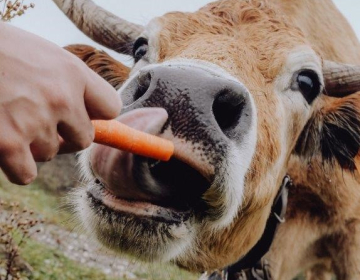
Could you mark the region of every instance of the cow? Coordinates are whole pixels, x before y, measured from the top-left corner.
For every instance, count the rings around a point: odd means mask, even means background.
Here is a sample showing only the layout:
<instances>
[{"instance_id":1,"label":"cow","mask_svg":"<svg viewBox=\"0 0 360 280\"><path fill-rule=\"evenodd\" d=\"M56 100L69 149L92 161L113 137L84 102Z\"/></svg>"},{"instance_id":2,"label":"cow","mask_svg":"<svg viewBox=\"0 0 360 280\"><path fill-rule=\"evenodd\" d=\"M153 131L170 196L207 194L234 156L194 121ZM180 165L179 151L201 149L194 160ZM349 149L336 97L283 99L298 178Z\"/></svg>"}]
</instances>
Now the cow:
<instances>
[{"instance_id":1,"label":"cow","mask_svg":"<svg viewBox=\"0 0 360 280\"><path fill-rule=\"evenodd\" d=\"M276 199L284 186L283 181L286 173L292 178L286 220L278 227L269 250L263 259L267 261L266 269L274 279L290 279L305 269L308 279L331 279L332 272L341 280L360 279L359 242L359 176L357 159L360 143L360 69L360 45L350 26L330 0L271 0L220 0L209 4L194 13L173 12L154 19L145 27L130 23L97 6L91 0L54 0L67 16L86 34L94 40L120 53L133 56L134 64L130 69L101 52L89 47L73 46L68 48L113 85L123 97L124 109L118 120L137 129L171 140L175 145L175 156L168 162L160 162L95 144L80 155L80 163L85 186L75 193L74 206L83 225L101 243L115 251L126 253L146 261L172 262L189 271L206 272L202 278L241 277L240 272L234 276L225 274L227 268L249 254L266 232Z\"/></svg>"}]
</instances>

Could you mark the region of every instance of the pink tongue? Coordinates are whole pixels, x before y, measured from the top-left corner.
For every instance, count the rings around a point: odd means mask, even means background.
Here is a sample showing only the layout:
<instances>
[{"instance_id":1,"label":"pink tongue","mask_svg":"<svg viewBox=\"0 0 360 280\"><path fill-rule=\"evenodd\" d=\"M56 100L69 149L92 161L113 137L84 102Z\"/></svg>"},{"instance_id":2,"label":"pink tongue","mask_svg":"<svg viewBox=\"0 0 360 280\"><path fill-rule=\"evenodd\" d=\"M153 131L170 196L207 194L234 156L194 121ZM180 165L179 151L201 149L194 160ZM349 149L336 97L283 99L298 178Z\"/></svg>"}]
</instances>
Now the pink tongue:
<instances>
[{"instance_id":1,"label":"pink tongue","mask_svg":"<svg viewBox=\"0 0 360 280\"><path fill-rule=\"evenodd\" d=\"M152 134L158 133L168 118L168 115L165 109L161 108L143 108L139 109L136 109L124 114L117 119L118 121L138 130Z\"/></svg>"},{"instance_id":2,"label":"pink tongue","mask_svg":"<svg viewBox=\"0 0 360 280\"><path fill-rule=\"evenodd\" d=\"M146 200L151 198L138 191L133 178L133 154L129 153L105 146L96 144L94 148L92 149L90 158L93 171L111 193L119 197L129 199ZM131 127L151 134L158 134L168 118L167 112L161 108L140 108L126 113L118 118L119 121Z\"/></svg>"}]
</instances>

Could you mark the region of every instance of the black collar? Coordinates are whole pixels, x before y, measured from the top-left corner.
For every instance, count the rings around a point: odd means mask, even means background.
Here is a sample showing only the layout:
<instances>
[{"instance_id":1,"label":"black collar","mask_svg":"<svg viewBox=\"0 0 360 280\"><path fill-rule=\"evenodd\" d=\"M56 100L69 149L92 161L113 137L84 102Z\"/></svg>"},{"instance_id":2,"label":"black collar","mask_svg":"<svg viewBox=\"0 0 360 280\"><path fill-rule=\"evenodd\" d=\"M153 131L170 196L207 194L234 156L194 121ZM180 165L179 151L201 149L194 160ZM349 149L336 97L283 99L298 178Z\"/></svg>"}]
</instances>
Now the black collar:
<instances>
[{"instance_id":1,"label":"black collar","mask_svg":"<svg viewBox=\"0 0 360 280\"><path fill-rule=\"evenodd\" d=\"M272 243L279 224L285 222L285 216L288 198L288 187L291 183L290 177L287 174L284 178L279 191L273 203L271 212L266 224L266 226L263 235L253 248L244 256L235 263L224 269L221 273L220 279L226 280L231 280L244 279L241 275L245 270L249 270L249 274L256 274L260 265L262 276L258 275L251 275L245 278L246 279L262 279L266 280L272 278L270 277L267 264L261 261L262 257L268 252ZM207 279L219 279L214 273Z\"/></svg>"}]
</instances>

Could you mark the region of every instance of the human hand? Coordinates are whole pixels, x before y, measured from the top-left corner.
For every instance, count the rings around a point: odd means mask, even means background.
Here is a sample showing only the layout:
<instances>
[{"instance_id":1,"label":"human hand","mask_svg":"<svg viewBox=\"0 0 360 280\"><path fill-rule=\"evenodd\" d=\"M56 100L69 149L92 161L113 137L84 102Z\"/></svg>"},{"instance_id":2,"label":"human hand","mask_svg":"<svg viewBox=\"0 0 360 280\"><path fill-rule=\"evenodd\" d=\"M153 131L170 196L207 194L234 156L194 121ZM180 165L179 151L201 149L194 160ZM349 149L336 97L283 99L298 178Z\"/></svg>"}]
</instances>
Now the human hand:
<instances>
[{"instance_id":1,"label":"human hand","mask_svg":"<svg viewBox=\"0 0 360 280\"><path fill-rule=\"evenodd\" d=\"M0 167L11 182L18 184L28 184L34 180L37 174L36 161L47 161L51 159L59 152L74 152L84 149L90 145L94 137L94 129L91 123L91 119L111 119L117 117L121 108L121 102L115 90L104 80L89 68L78 58L59 47L43 39L4 23L0 23L0 126L1 130L0 139Z\"/></svg>"}]
</instances>

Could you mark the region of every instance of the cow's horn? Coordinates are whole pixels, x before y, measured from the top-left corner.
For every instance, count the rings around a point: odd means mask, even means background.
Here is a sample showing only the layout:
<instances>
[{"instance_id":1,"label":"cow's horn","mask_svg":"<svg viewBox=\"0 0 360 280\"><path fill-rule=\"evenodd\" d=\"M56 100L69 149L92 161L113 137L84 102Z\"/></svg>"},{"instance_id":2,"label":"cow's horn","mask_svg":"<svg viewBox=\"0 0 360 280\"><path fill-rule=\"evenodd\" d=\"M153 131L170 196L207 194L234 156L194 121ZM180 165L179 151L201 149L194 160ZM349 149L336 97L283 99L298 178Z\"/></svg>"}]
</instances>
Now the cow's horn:
<instances>
[{"instance_id":1,"label":"cow's horn","mask_svg":"<svg viewBox=\"0 0 360 280\"><path fill-rule=\"evenodd\" d=\"M360 91L360 66L345 64L329 61L324 61L323 72L325 83L325 87L326 89L325 94L334 97L343 97L349 95L358 91Z\"/></svg>"},{"instance_id":2,"label":"cow's horn","mask_svg":"<svg viewBox=\"0 0 360 280\"><path fill-rule=\"evenodd\" d=\"M139 36L143 30L142 26L132 23L120 18L100 7L90 0L53 0L57 5L80 30L95 41L111 49L124 54L131 54L131 48L129 48L129 43L134 41Z\"/></svg>"}]
</instances>

